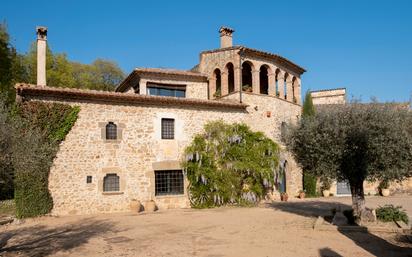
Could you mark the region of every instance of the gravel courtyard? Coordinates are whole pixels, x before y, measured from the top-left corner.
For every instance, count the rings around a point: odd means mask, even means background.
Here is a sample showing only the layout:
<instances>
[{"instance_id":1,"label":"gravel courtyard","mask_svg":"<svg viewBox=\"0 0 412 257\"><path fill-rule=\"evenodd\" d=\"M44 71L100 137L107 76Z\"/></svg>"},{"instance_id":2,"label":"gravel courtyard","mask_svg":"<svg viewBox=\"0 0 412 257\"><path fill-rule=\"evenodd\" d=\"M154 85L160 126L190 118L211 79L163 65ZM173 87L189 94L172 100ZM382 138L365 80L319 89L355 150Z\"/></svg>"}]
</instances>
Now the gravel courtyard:
<instances>
[{"instance_id":1,"label":"gravel courtyard","mask_svg":"<svg viewBox=\"0 0 412 257\"><path fill-rule=\"evenodd\" d=\"M169 256L294 256L412 256L412 243L404 236L386 233L375 234L356 232L330 231L316 231L312 229L315 220L318 215L327 215L333 207L340 206L347 208L350 203L350 197L340 198L295 200L285 203L278 202L265 207L247 208L222 208L203 210L188 209L163 211L151 214L136 214L126 213L88 216L46 217L26 220L22 225L13 224L0 227L0 256ZM412 196L380 197L367 197L367 206L374 207L388 203L402 205L412 218Z\"/></svg>"}]
</instances>

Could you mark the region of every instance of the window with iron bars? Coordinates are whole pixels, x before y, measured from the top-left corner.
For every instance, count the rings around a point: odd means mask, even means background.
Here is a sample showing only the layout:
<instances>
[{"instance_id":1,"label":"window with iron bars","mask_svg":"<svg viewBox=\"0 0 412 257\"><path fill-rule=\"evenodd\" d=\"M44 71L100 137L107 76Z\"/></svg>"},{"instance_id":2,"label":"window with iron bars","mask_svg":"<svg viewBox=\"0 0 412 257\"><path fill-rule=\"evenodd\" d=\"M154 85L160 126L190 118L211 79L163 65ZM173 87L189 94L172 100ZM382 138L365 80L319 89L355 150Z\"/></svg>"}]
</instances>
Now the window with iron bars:
<instances>
[{"instance_id":1,"label":"window with iron bars","mask_svg":"<svg viewBox=\"0 0 412 257\"><path fill-rule=\"evenodd\" d=\"M117 125L112 122L109 122L106 126L106 139L109 140L116 140L117 138Z\"/></svg>"},{"instance_id":2,"label":"window with iron bars","mask_svg":"<svg viewBox=\"0 0 412 257\"><path fill-rule=\"evenodd\" d=\"M184 182L182 170L162 170L164 171L158 170L160 171L155 171L155 194L156 196L161 195L180 195L184 193Z\"/></svg>"},{"instance_id":3,"label":"window with iron bars","mask_svg":"<svg viewBox=\"0 0 412 257\"><path fill-rule=\"evenodd\" d=\"M119 177L117 174L113 173L109 174L108 174L104 177L103 184L103 191L106 192L113 192L118 191L120 190L119 185Z\"/></svg>"},{"instance_id":4,"label":"window with iron bars","mask_svg":"<svg viewBox=\"0 0 412 257\"><path fill-rule=\"evenodd\" d=\"M174 139L174 132L175 120L173 119L166 118L162 118L161 123L161 138L164 139Z\"/></svg>"}]
</instances>

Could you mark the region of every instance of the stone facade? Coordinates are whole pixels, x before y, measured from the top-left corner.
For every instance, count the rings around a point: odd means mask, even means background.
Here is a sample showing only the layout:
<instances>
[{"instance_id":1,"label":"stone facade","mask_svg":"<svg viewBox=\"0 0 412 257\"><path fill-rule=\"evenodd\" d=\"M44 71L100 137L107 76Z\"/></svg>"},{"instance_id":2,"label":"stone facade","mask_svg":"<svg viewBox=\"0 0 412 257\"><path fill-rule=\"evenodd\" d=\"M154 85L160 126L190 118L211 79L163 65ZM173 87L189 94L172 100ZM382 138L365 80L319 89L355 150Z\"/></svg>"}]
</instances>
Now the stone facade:
<instances>
[{"instance_id":1,"label":"stone facade","mask_svg":"<svg viewBox=\"0 0 412 257\"><path fill-rule=\"evenodd\" d=\"M190 71L150 68L137 68L117 87L115 93L70 89L60 89L27 85L17 85L18 99L28 101L53 101L81 106L78 119L62 144L50 172L49 185L54 204L52 212L57 215L128 211L131 200L136 199L144 203L152 199L160 209L191 207L186 190L187 182L184 178L184 192L177 195L160 196L155 194L156 171L172 171L181 170L182 156L185 148L192 140L195 134L202 132L205 123L220 120L230 123L236 122L248 124L253 131L260 131L281 145L281 160L286 169L286 192L291 196L295 196L302 188L302 175L300 169L280 141L281 125L296 122L301 113L301 76L306 70L280 56L244 47L232 46L232 29L222 28L220 32L222 45L220 49L205 51L200 54L199 65ZM163 119L173 120L173 139L162 139L163 132L161 123ZM106 126L110 123L116 125L117 139L106 139ZM106 181L110 177L115 180L116 190L106 190ZM252 90L244 89L246 82ZM220 87L219 96L216 87ZM279 197L275 192L272 197Z\"/></svg>"},{"instance_id":2,"label":"stone facade","mask_svg":"<svg viewBox=\"0 0 412 257\"><path fill-rule=\"evenodd\" d=\"M315 91L311 91L310 93L312 97L312 100L314 105L333 104L345 104L346 102L346 89L344 88L339 88L337 89L332 89Z\"/></svg>"}]
</instances>

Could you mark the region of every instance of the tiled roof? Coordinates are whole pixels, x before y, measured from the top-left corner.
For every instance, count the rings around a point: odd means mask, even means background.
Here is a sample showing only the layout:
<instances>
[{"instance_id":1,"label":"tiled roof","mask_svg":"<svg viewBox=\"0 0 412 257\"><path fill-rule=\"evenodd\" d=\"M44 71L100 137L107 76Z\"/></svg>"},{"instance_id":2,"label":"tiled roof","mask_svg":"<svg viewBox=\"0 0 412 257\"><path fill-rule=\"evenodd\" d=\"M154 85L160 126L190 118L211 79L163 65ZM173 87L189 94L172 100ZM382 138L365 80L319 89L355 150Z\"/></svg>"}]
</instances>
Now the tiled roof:
<instances>
[{"instance_id":1,"label":"tiled roof","mask_svg":"<svg viewBox=\"0 0 412 257\"><path fill-rule=\"evenodd\" d=\"M315 93L319 92L332 91L345 90L346 92L346 88L340 87L342 88L333 88L327 89L315 90L311 90L310 93Z\"/></svg>"},{"instance_id":2,"label":"tiled roof","mask_svg":"<svg viewBox=\"0 0 412 257\"><path fill-rule=\"evenodd\" d=\"M17 95L22 97L31 96L36 96L66 99L69 100L83 100L103 102L114 103L142 104L151 105L194 106L216 108L245 109L247 105L240 103L228 101L208 100L186 98L182 98L159 96L140 95L136 94L93 90L66 88L61 88L35 85L29 84L19 83L15 86L17 93Z\"/></svg>"}]
</instances>

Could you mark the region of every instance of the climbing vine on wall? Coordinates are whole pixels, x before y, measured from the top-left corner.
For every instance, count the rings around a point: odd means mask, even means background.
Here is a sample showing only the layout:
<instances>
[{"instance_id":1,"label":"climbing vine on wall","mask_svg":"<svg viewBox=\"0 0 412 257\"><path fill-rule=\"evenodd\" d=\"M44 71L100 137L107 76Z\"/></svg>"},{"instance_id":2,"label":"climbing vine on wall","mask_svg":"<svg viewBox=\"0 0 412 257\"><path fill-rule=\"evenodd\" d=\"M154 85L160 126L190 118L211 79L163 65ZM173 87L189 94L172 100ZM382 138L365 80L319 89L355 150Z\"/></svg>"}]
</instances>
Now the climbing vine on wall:
<instances>
[{"instance_id":1,"label":"climbing vine on wall","mask_svg":"<svg viewBox=\"0 0 412 257\"><path fill-rule=\"evenodd\" d=\"M199 208L205 208L230 204L250 205L255 204L265 196L269 190L273 189L274 177L278 167L279 157L279 148L277 144L268 138L262 132L252 132L248 126L244 124L235 124L231 125L227 124L222 121L215 121L205 125L203 134L196 135L191 144L185 149L185 158L183 165L189 181L189 196L192 207Z\"/></svg>"},{"instance_id":2,"label":"climbing vine on wall","mask_svg":"<svg viewBox=\"0 0 412 257\"><path fill-rule=\"evenodd\" d=\"M77 119L80 108L63 104L36 102L26 102L17 106L13 118L15 133L13 137L13 165L15 177L15 190L16 216L20 218L31 217L46 214L53 208L53 202L49 192L48 183L49 172L61 141L63 141Z\"/></svg>"}]
</instances>

